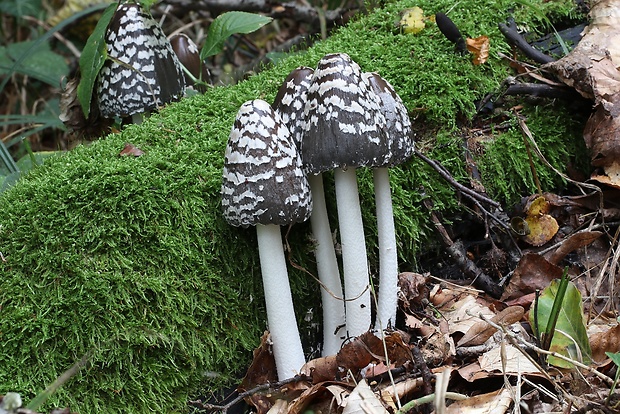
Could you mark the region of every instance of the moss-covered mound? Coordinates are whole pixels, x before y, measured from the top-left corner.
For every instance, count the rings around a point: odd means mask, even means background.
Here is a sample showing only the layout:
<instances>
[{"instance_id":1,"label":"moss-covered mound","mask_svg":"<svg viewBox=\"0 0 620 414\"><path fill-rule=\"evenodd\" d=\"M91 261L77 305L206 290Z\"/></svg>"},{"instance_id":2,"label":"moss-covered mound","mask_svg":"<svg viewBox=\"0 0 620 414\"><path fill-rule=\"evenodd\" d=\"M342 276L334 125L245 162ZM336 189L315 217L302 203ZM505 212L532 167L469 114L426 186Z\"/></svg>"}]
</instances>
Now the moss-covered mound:
<instances>
[{"instance_id":1,"label":"moss-covered mound","mask_svg":"<svg viewBox=\"0 0 620 414\"><path fill-rule=\"evenodd\" d=\"M507 0L463 1L449 14L467 36L487 35L491 38L491 62L473 67L469 58L454 54L454 48L431 23L418 35L404 35L394 26L402 9L418 5L428 14L452 8L452 0L399 1L364 15L304 53L295 54L237 86L217 88L165 108L139 126L131 126L104 139L49 160L0 197L0 250L7 261L0 261L1 286L0 293L0 394L16 390L28 401L84 355L89 354L89 364L52 396L51 405L67 406L81 413L117 413L184 412L188 396L228 382L246 366L266 324L254 230L229 228L220 212L220 187L224 148L236 111L244 101L258 97L270 101L288 72L299 65L314 66L325 53L346 52L367 71L377 71L391 82L415 117L431 157L441 160L458 179L465 179L461 139L456 133L456 120L472 117L476 101L495 89L510 71L497 57L497 52L508 48L496 28L517 2ZM428 247L433 233L419 202L423 196L432 197L436 208L445 212L458 208L458 200L448 186L417 159L391 172L402 270L411 270L421 245ZM554 118L530 110L530 127L543 148L558 148L549 161L561 167L579 143L580 126L571 126L567 110L549 106ZM507 198L532 185L525 150L500 150L484 171L488 188ZM289 267L300 319L312 308L317 319L317 285L302 272ZM289 236L293 261L314 273L308 225L296 225ZM372 266L376 266L371 173L362 170L359 175ZM504 148L523 142L516 128L498 137ZM142 157L119 157L119 153L128 141L146 152ZM538 164L540 179L547 188L557 183L543 166Z\"/></svg>"}]
</instances>

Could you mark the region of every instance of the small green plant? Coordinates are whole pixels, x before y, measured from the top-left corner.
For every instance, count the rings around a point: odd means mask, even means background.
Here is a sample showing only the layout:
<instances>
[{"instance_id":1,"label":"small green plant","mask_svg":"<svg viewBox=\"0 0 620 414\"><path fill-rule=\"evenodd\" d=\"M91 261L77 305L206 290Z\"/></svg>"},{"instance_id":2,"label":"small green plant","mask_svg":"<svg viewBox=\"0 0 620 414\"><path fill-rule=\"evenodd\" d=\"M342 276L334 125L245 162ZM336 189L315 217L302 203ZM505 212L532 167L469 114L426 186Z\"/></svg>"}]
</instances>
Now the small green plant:
<instances>
[{"instance_id":1,"label":"small green plant","mask_svg":"<svg viewBox=\"0 0 620 414\"><path fill-rule=\"evenodd\" d=\"M87 42L80 60L81 78L78 88L78 98L85 116L88 117L95 81L107 58L105 39L107 28L119 4L111 4L105 11ZM271 18L255 14L243 12L227 12L218 16L209 27L207 37L200 53L201 62L207 58L221 52L225 41L233 34L247 34L255 31L273 20Z\"/></svg>"},{"instance_id":2,"label":"small green plant","mask_svg":"<svg viewBox=\"0 0 620 414\"><path fill-rule=\"evenodd\" d=\"M582 301L580 292L573 283L569 281L566 268L561 279L552 281L549 286L545 288L534 304L534 308L529 317L532 328L540 343L542 348L570 358L585 362L590 360L591 352L584 319ZM547 363L564 368L572 368L573 364L553 356L549 356Z\"/></svg>"}]
</instances>

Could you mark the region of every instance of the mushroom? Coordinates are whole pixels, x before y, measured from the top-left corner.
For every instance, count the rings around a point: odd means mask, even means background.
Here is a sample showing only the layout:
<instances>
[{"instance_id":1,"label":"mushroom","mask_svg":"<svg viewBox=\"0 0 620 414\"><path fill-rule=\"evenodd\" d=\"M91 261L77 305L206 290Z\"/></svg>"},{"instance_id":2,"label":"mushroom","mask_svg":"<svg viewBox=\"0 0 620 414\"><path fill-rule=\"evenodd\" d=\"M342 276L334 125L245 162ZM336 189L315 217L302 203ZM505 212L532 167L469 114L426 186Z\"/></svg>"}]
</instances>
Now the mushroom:
<instances>
[{"instance_id":1,"label":"mushroom","mask_svg":"<svg viewBox=\"0 0 620 414\"><path fill-rule=\"evenodd\" d=\"M367 80L363 78L359 66L345 53L326 55L319 61L309 88L305 110L304 136L302 143L302 156L306 170L311 175L334 169L336 197L341 241L346 305L346 324L349 336L358 336L369 330L371 322L369 275L366 248L355 169L358 167L380 165L385 157L385 119L380 110L379 99L371 90Z\"/></svg>"},{"instance_id":2,"label":"mushroom","mask_svg":"<svg viewBox=\"0 0 620 414\"><path fill-rule=\"evenodd\" d=\"M195 87L202 92L206 90L205 85L211 82L210 74L205 64L201 61L198 47L189 36L183 33L178 33L170 37L170 42L173 50L182 65L184 69L184 81L186 87Z\"/></svg>"},{"instance_id":3,"label":"mushroom","mask_svg":"<svg viewBox=\"0 0 620 414\"><path fill-rule=\"evenodd\" d=\"M345 308L343 298L342 283L339 270L326 207L322 174L308 175L313 201L313 210L310 218L313 236L316 242L315 251L319 280L321 284L321 293L323 313L323 339L322 356L335 355L340 349L344 336L338 332L345 326ZM292 71L284 81L275 98L273 106L288 127L298 147L301 147L303 138L304 110L307 97L307 92L314 70L307 67L298 67Z\"/></svg>"},{"instance_id":4,"label":"mushroom","mask_svg":"<svg viewBox=\"0 0 620 414\"><path fill-rule=\"evenodd\" d=\"M305 221L311 216L312 199L308 183L302 168L301 159L288 130L279 116L266 101L254 100L243 103L238 112L226 148L222 187L222 202L224 217L230 225L243 227L256 226L269 329L273 344L273 350L279 380L294 377L304 364L305 360L295 316L282 242L280 226Z\"/></svg>"},{"instance_id":5,"label":"mushroom","mask_svg":"<svg viewBox=\"0 0 620 414\"><path fill-rule=\"evenodd\" d=\"M402 163L412 156L414 151L411 123L406 108L401 99L390 84L377 73L364 73L363 75L368 81L372 89L381 101L382 111L386 120L387 144L387 153L383 163L373 170L373 177L376 208L379 254L379 288L375 329L380 330L394 325L395 321L398 301L398 260L391 194L390 181L388 168Z\"/></svg>"},{"instance_id":6,"label":"mushroom","mask_svg":"<svg viewBox=\"0 0 620 414\"><path fill-rule=\"evenodd\" d=\"M169 42L157 22L137 4L120 4L107 29L105 40L108 57L98 75L97 82L98 105L102 116L108 118L133 116L137 120L141 119L140 114L182 97L185 90L182 67Z\"/></svg>"}]
</instances>

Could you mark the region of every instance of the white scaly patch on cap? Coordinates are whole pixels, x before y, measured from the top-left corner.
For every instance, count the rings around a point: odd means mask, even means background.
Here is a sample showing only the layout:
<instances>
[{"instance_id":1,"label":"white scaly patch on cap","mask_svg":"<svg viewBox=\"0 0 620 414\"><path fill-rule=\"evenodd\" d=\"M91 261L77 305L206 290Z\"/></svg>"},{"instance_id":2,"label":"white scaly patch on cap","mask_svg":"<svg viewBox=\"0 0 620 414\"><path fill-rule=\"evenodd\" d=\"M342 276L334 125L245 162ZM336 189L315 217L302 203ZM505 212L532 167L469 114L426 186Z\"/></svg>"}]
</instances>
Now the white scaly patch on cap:
<instances>
[{"instance_id":1,"label":"white scaly patch on cap","mask_svg":"<svg viewBox=\"0 0 620 414\"><path fill-rule=\"evenodd\" d=\"M280 117L267 102L259 99L243 103L238 112L226 148L222 187L222 205L225 218L230 225L245 227L258 224L269 224L286 225L307 220L311 216L312 200L308 181L302 169L301 159L288 129Z\"/></svg>"},{"instance_id":2,"label":"white scaly patch on cap","mask_svg":"<svg viewBox=\"0 0 620 414\"><path fill-rule=\"evenodd\" d=\"M117 116L124 117L154 109L164 104L181 98L185 90L182 68L170 44L157 22L137 4L122 4L118 8L106 32L106 44L108 57L97 78L97 91L99 107L103 117L110 118ZM124 64L120 64L108 58L112 58Z\"/></svg>"},{"instance_id":3,"label":"white scaly patch on cap","mask_svg":"<svg viewBox=\"0 0 620 414\"><path fill-rule=\"evenodd\" d=\"M303 137L304 127L304 110L307 99L307 93L314 70L307 67L298 67L292 71L285 80L277 93L272 106L276 112L280 115L284 123L287 125L297 147L300 148Z\"/></svg>"},{"instance_id":4,"label":"white scaly patch on cap","mask_svg":"<svg viewBox=\"0 0 620 414\"><path fill-rule=\"evenodd\" d=\"M372 72L367 72L362 75L368 82L371 88L381 101L381 108L386 120L386 129L388 136L388 151L389 155L386 159L385 166L394 166L402 163L413 155L414 149L412 126L407 110L402 100L389 82L376 73Z\"/></svg>"},{"instance_id":5,"label":"white scaly patch on cap","mask_svg":"<svg viewBox=\"0 0 620 414\"><path fill-rule=\"evenodd\" d=\"M387 144L385 127L386 121L380 109L381 102L379 98L371 89L367 79L363 77L359 66L346 53L326 55L319 61L307 93L307 100L304 112L305 117L303 138L301 148L305 168L309 173L316 174L330 169L368 166L372 167L380 165L385 161Z\"/></svg>"}]
</instances>

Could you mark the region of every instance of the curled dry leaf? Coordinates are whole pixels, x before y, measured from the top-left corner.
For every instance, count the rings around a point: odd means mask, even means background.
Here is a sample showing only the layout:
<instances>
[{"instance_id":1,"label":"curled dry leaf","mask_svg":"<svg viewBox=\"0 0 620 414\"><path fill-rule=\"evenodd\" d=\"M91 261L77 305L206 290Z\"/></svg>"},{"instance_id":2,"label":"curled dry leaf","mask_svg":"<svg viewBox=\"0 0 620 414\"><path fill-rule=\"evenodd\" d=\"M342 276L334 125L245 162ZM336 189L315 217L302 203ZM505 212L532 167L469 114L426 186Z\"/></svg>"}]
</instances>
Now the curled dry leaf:
<instances>
[{"instance_id":1,"label":"curled dry leaf","mask_svg":"<svg viewBox=\"0 0 620 414\"><path fill-rule=\"evenodd\" d=\"M461 401L456 401L446 408L445 414L478 413L494 413L492 414L508 412L509 407L513 401L512 395L511 391L505 388L490 393L473 396Z\"/></svg>"},{"instance_id":2,"label":"curled dry leaf","mask_svg":"<svg viewBox=\"0 0 620 414\"><path fill-rule=\"evenodd\" d=\"M504 302L522 297L526 295L545 288L552 280L561 278L562 274L562 268L550 263L543 257L535 253L526 253L520 260L509 283L506 287L500 300Z\"/></svg>"},{"instance_id":3,"label":"curled dry leaf","mask_svg":"<svg viewBox=\"0 0 620 414\"><path fill-rule=\"evenodd\" d=\"M336 359L336 355L329 355L329 356L318 358L307 362L301 369L301 374L305 375L312 378L312 382L315 384L325 381L333 380L337 378L339 373L338 364Z\"/></svg>"},{"instance_id":4,"label":"curled dry leaf","mask_svg":"<svg viewBox=\"0 0 620 414\"><path fill-rule=\"evenodd\" d=\"M485 321L481 320L470 328L465 334L457 343L457 347L466 346L471 346L482 345L498 330ZM510 306L497 314L490 320L495 324L504 326L508 326L521 320L524 314L524 308L520 306Z\"/></svg>"},{"instance_id":5,"label":"curled dry leaf","mask_svg":"<svg viewBox=\"0 0 620 414\"><path fill-rule=\"evenodd\" d=\"M238 391L241 392L249 390L260 384L264 384L273 382L277 382L276 367L275 362L271 348L269 332L267 330L261 338L260 346L253 351L253 360L244 378L238 388ZM257 393L245 398L246 402L255 408L257 413L267 413L272 406L275 399L266 396L260 393Z\"/></svg>"},{"instance_id":6,"label":"curled dry leaf","mask_svg":"<svg viewBox=\"0 0 620 414\"><path fill-rule=\"evenodd\" d=\"M599 363L607 359L605 352L615 353L620 351L620 324L616 324L612 327L607 326L606 330L594 334L590 334L590 329L588 329L593 360ZM610 326L611 322L609 322Z\"/></svg>"},{"instance_id":7,"label":"curled dry leaf","mask_svg":"<svg viewBox=\"0 0 620 414\"><path fill-rule=\"evenodd\" d=\"M489 55L490 43L489 37L484 35L476 38L466 38L466 45L469 52L473 54L473 64L476 65L484 64L488 59Z\"/></svg>"},{"instance_id":8,"label":"curled dry leaf","mask_svg":"<svg viewBox=\"0 0 620 414\"><path fill-rule=\"evenodd\" d=\"M537 247L543 245L552 239L560 228L556 220L548 214L550 206L544 196L532 196L526 205L525 213L526 215L525 220L529 229L529 233L522 237L525 242Z\"/></svg>"},{"instance_id":9,"label":"curled dry leaf","mask_svg":"<svg viewBox=\"0 0 620 414\"><path fill-rule=\"evenodd\" d=\"M388 414L388 412L385 408L380 400L368 385L363 378L358 384L350 395L342 414Z\"/></svg>"},{"instance_id":10,"label":"curled dry leaf","mask_svg":"<svg viewBox=\"0 0 620 414\"><path fill-rule=\"evenodd\" d=\"M123 149L119 154L119 156L127 156L132 155L130 156L138 157L143 155L146 153L139 148L130 143L126 143Z\"/></svg>"},{"instance_id":11,"label":"curled dry leaf","mask_svg":"<svg viewBox=\"0 0 620 414\"><path fill-rule=\"evenodd\" d=\"M427 285L428 281L428 277L418 273L410 272L404 272L399 274L398 286L399 288L399 297L401 305L405 312L422 309L424 308L429 299L429 295L430 291Z\"/></svg>"},{"instance_id":12,"label":"curled dry leaf","mask_svg":"<svg viewBox=\"0 0 620 414\"><path fill-rule=\"evenodd\" d=\"M357 372L371 363L376 361L378 356L382 355L382 352L376 354L370 350L372 350L382 346L381 340L368 331L343 346L337 355L337 360L338 366L342 367L345 371L350 370L353 372Z\"/></svg>"}]
</instances>

